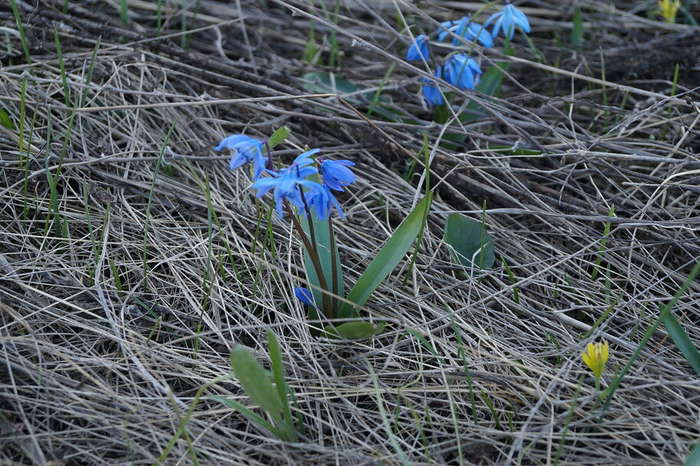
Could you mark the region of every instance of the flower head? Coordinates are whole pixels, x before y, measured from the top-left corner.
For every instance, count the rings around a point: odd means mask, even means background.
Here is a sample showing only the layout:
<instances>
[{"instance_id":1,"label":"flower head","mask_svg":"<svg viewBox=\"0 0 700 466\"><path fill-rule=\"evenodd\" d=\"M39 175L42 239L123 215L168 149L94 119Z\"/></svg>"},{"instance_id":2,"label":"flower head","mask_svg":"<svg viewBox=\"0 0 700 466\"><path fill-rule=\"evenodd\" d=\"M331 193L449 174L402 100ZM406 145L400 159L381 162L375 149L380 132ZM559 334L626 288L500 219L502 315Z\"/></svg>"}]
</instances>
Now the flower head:
<instances>
[{"instance_id":1,"label":"flower head","mask_svg":"<svg viewBox=\"0 0 700 466\"><path fill-rule=\"evenodd\" d=\"M582 355L583 362L588 366L595 376L596 378L600 378L607 362L609 353L609 345L607 341L603 341L602 343L592 343L588 344L586 350Z\"/></svg>"},{"instance_id":2,"label":"flower head","mask_svg":"<svg viewBox=\"0 0 700 466\"><path fill-rule=\"evenodd\" d=\"M232 156L229 166L231 170L238 168L243 165L252 162L254 166L254 172L253 179L256 180L263 174L268 159L263 154L263 149L264 143L257 139L241 134L231 135L223 139L213 150L220 151L224 149L232 150Z\"/></svg>"},{"instance_id":3,"label":"flower head","mask_svg":"<svg viewBox=\"0 0 700 466\"><path fill-rule=\"evenodd\" d=\"M406 55L406 60L411 61L417 61L428 60L430 56L430 52L429 48L428 37L425 35L418 35L408 49Z\"/></svg>"},{"instance_id":4,"label":"flower head","mask_svg":"<svg viewBox=\"0 0 700 466\"><path fill-rule=\"evenodd\" d=\"M493 47L493 38L486 28L480 24L472 21L470 17L464 17L457 21L449 21L441 23L441 28L438 32L438 40L444 40L451 32L458 37L453 37L452 42L455 45L460 45L459 36L467 40L473 41L477 41L487 48Z\"/></svg>"},{"instance_id":5,"label":"flower head","mask_svg":"<svg viewBox=\"0 0 700 466\"><path fill-rule=\"evenodd\" d=\"M329 188L338 191L344 191L343 187L348 185L354 182L356 178L355 174L347 167L355 166L354 162L347 160L323 160L320 165L320 172L323 180L323 184Z\"/></svg>"},{"instance_id":6,"label":"flower head","mask_svg":"<svg viewBox=\"0 0 700 466\"><path fill-rule=\"evenodd\" d=\"M675 23L677 13L681 5L681 0L658 0L659 12L666 22L671 23Z\"/></svg>"},{"instance_id":7,"label":"flower head","mask_svg":"<svg viewBox=\"0 0 700 466\"><path fill-rule=\"evenodd\" d=\"M507 4L501 11L494 14L489 17L485 24L486 27L495 20L495 23L491 33L494 38L498 36L499 32L503 29L503 35L509 39L512 39L514 35L516 25L524 33L529 33L531 30L529 22L526 15L520 10L512 4Z\"/></svg>"},{"instance_id":8,"label":"flower head","mask_svg":"<svg viewBox=\"0 0 700 466\"><path fill-rule=\"evenodd\" d=\"M419 80L423 83L421 90L423 97L429 107L443 105L444 101L442 94L437 86L436 82L428 78L423 77ZM434 76L439 79L442 78L442 68L438 66L434 72Z\"/></svg>"},{"instance_id":9,"label":"flower head","mask_svg":"<svg viewBox=\"0 0 700 466\"><path fill-rule=\"evenodd\" d=\"M303 304L315 307L313 295L309 289L302 287L294 287L294 293L297 299L303 303Z\"/></svg>"},{"instance_id":10,"label":"flower head","mask_svg":"<svg viewBox=\"0 0 700 466\"><path fill-rule=\"evenodd\" d=\"M256 197L261 197L274 188L274 194L276 210L280 217L284 217L283 206L283 201L288 201L300 210L304 210L305 206L302 191L305 188L312 193L323 188L319 183L306 179L307 177L318 174L318 170L315 167L311 166L314 162L310 156L320 151L318 149L313 149L298 156L290 166L277 172L270 172L271 176L258 179L251 187L257 191Z\"/></svg>"},{"instance_id":11,"label":"flower head","mask_svg":"<svg viewBox=\"0 0 700 466\"><path fill-rule=\"evenodd\" d=\"M306 198L309 207L316 215L321 220L326 220L330 215L334 207L337 211L341 218L344 217L344 213L340 204L326 184L320 185L320 189L315 189L311 190Z\"/></svg>"},{"instance_id":12,"label":"flower head","mask_svg":"<svg viewBox=\"0 0 700 466\"><path fill-rule=\"evenodd\" d=\"M453 55L445 62L443 73L446 81L460 89L473 89L479 81L482 71L478 63L466 54L462 53Z\"/></svg>"}]
</instances>

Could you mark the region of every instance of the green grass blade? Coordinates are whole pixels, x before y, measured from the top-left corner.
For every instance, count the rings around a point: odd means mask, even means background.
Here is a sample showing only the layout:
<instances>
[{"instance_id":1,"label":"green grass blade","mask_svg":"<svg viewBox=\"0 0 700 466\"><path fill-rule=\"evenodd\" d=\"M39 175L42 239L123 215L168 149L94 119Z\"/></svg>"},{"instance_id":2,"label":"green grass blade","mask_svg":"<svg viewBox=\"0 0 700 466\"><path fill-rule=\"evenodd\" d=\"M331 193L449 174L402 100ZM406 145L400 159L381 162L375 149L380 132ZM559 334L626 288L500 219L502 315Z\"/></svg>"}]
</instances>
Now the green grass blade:
<instances>
[{"instance_id":1,"label":"green grass blade","mask_svg":"<svg viewBox=\"0 0 700 466\"><path fill-rule=\"evenodd\" d=\"M265 419L240 403L234 400L229 399L219 395L209 395L202 399L209 399L217 401L234 410L240 413L250 420L256 423L280 439L283 434Z\"/></svg>"},{"instance_id":2,"label":"green grass blade","mask_svg":"<svg viewBox=\"0 0 700 466\"><path fill-rule=\"evenodd\" d=\"M359 307L364 305L370 296L400 262L408 251L420 233L426 211L430 208L432 196L429 192L401 224L387 241L381 250L368 266L348 295L347 299ZM343 303L338 317L347 317L355 314L353 304Z\"/></svg>"},{"instance_id":3,"label":"green grass blade","mask_svg":"<svg viewBox=\"0 0 700 466\"><path fill-rule=\"evenodd\" d=\"M570 41L572 48L576 49L580 49L583 45L584 41L584 30L581 11L580 8L577 8L574 14L572 32L571 31Z\"/></svg>"},{"instance_id":4,"label":"green grass blade","mask_svg":"<svg viewBox=\"0 0 700 466\"><path fill-rule=\"evenodd\" d=\"M700 377L700 354L688 335L680 324L670 310L662 317L666 329L677 347L685 357L688 362Z\"/></svg>"},{"instance_id":5,"label":"green grass blade","mask_svg":"<svg viewBox=\"0 0 700 466\"><path fill-rule=\"evenodd\" d=\"M280 345L274 333L269 329L266 334L271 362L273 380L278 393L279 398L282 404L285 427L289 433L291 441L297 441L296 432L294 428L294 422L291 413L288 395L290 391L285 379L284 368L282 362L282 354Z\"/></svg>"},{"instance_id":6,"label":"green grass blade","mask_svg":"<svg viewBox=\"0 0 700 466\"><path fill-rule=\"evenodd\" d=\"M23 24L18 6L16 0L10 0L10 5L17 27L18 31L20 35L20 39L24 55L26 60L28 64L31 64L32 62L25 30Z\"/></svg>"}]
</instances>

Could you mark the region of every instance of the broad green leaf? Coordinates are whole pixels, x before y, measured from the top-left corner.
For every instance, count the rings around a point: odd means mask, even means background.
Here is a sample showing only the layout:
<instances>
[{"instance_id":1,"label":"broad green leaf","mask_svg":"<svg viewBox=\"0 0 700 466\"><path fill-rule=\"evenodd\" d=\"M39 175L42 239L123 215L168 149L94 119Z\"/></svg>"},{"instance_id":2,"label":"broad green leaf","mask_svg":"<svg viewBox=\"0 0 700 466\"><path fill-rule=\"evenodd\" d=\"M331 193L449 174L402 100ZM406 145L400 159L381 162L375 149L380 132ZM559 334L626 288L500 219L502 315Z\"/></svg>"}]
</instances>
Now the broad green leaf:
<instances>
[{"instance_id":1,"label":"broad green leaf","mask_svg":"<svg viewBox=\"0 0 700 466\"><path fill-rule=\"evenodd\" d=\"M1 108L0 109L0 125L1 125L7 129L12 130L16 130L14 123L5 109Z\"/></svg>"},{"instance_id":2,"label":"broad green leaf","mask_svg":"<svg viewBox=\"0 0 700 466\"><path fill-rule=\"evenodd\" d=\"M261 366L249 352L242 348L238 347L231 354L231 365L235 376L250 399L264 410L278 423L283 422L283 408L282 403L276 390L271 381L267 371Z\"/></svg>"},{"instance_id":3,"label":"broad green leaf","mask_svg":"<svg viewBox=\"0 0 700 466\"><path fill-rule=\"evenodd\" d=\"M382 331L384 327L382 324L376 325L366 321L355 321L351 322L347 322L337 326L334 329L339 337L347 339L367 339Z\"/></svg>"},{"instance_id":4,"label":"broad green leaf","mask_svg":"<svg viewBox=\"0 0 700 466\"><path fill-rule=\"evenodd\" d=\"M700 465L700 443L697 443L686 460L684 464L684 466L696 466Z\"/></svg>"},{"instance_id":5,"label":"broad green leaf","mask_svg":"<svg viewBox=\"0 0 700 466\"><path fill-rule=\"evenodd\" d=\"M336 93L340 95L354 93L361 90L360 87L342 77L330 72L311 72L306 74L301 77L303 82L302 86L306 91L316 93ZM358 95L347 98L349 102L357 101ZM367 94L374 91L367 90Z\"/></svg>"},{"instance_id":6,"label":"broad green leaf","mask_svg":"<svg viewBox=\"0 0 700 466\"><path fill-rule=\"evenodd\" d=\"M331 245L330 224L329 220L319 220L315 215L311 215L315 238L311 238L308 222L308 217L302 214L299 219L303 229L317 247L322 270L327 284L331 292L333 287L333 262L332 257L335 256L335 272L337 283L337 295L344 296L345 290L344 279L337 246L333 249ZM304 261L307 279L314 287L310 287L316 303L320 308L323 304L323 294L321 290L315 287L321 287L320 281L307 250L304 247ZM332 314L331 310L322 309L327 317Z\"/></svg>"},{"instance_id":7,"label":"broad green leaf","mask_svg":"<svg viewBox=\"0 0 700 466\"><path fill-rule=\"evenodd\" d=\"M419 234L423 225L423 219L431 205L432 194L428 193L398 227L366 269L348 295L347 299L358 306L363 306L374 291L382 283L405 256ZM357 315L353 305L348 303L343 303L340 310L338 317L351 317Z\"/></svg>"},{"instance_id":8,"label":"broad green leaf","mask_svg":"<svg viewBox=\"0 0 700 466\"><path fill-rule=\"evenodd\" d=\"M474 264L482 269L490 269L493 265L495 261L493 242L491 238L486 231L485 225L481 222L470 219L464 215L455 213L448 216L447 224L445 229L444 238L445 242L452 247L457 260L466 267L472 267L472 258L474 258Z\"/></svg>"},{"instance_id":9,"label":"broad green leaf","mask_svg":"<svg viewBox=\"0 0 700 466\"><path fill-rule=\"evenodd\" d=\"M584 30L581 12L580 8L576 8L575 15L574 13L572 32L571 31L570 41L572 48L577 49L581 49L583 45L584 41Z\"/></svg>"},{"instance_id":10,"label":"broad green leaf","mask_svg":"<svg viewBox=\"0 0 700 466\"><path fill-rule=\"evenodd\" d=\"M274 132L271 136L268 141L268 145L270 149L272 149L286 140L290 133L289 127L283 126L274 131Z\"/></svg>"},{"instance_id":11,"label":"broad green leaf","mask_svg":"<svg viewBox=\"0 0 700 466\"><path fill-rule=\"evenodd\" d=\"M508 63L498 63L486 70L481 77L479 83L475 90L486 96L498 96L504 79L505 73L509 65ZM471 100L467 106L466 110L460 115L460 120L464 123L470 122L486 116L487 114L485 109L475 101Z\"/></svg>"},{"instance_id":12,"label":"broad green leaf","mask_svg":"<svg viewBox=\"0 0 700 466\"><path fill-rule=\"evenodd\" d=\"M688 362L700 377L700 354L688 335L669 309L668 312L664 313L662 318L666 329L677 347L685 357Z\"/></svg>"}]
</instances>

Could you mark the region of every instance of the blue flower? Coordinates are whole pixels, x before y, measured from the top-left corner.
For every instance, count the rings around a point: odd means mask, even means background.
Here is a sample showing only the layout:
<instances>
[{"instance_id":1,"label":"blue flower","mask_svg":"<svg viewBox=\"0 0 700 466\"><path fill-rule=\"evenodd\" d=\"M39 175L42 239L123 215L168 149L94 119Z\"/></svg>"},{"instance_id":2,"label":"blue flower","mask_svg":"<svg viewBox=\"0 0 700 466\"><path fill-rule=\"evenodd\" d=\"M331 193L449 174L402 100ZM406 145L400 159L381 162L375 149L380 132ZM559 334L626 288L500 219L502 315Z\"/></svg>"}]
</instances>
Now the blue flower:
<instances>
[{"instance_id":1,"label":"blue flower","mask_svg":"<svg viewBox=\"0 0 700 466\"><path fill-rule=\"evenodd\" d=\"M418 35L408 49L406 55L406 60L413 61L417 61L428 60L430 56L430 52L429 48L428 37L425 35Z\"/></svg>"},{"instance_id":2,"label":"blue flower","mask_svg":"<svg viewBox=\"0 0 700 466\"><path fill-rule=\"evenodd\" d=\"M446 81L460 89L473 89L478 83L482 71L478 63L466 54L462 53L460 54L452 55L446 62L444 66L444 78Z\"/></svg>"},{"instance_id":3,"label":"blue flower","mask_svg":"<svg viewBox=\"0 0 700 466\"><path fill-rule=\"evenodd\" d=\"M344 191L343 187L348 185L354 182L356 178L355 174L348 168L355 165L354 162L347 160L323 160L320 165L320 172L323 180L323 184L329 188L338 191Z\"/></svg>"},{"instance_id":4,"label":"blue flower","mask_svg":"<svg viewBox=\"0 0 700 466\"><path fill-rule=\"evenodd\" d=\"M283 201L287 201L298 208L302 212L305 208L304 200L302 197L302 189L306 188L311 193L321 190L322 186L318 183L305 178L318 174L318 170L314 166L309 166L315 162L310 156L320 151L318 149L313 149L298 156L290 166L277 172L269 172L271 176L258 179L252 186L253 189L257 190L256 197L261 197L274 188L275 209L280 217L284 217L283 206Z\"/></svg>"},{"instance_id":5,"label":"blue flower","mask_svg":"<svg viewBox=\"0 0 700 466\"><path fill-rule=\"evenodd\" d=\"M333 208L337 210L341 218L345 216L341 206L327 185L320 185L320 189L314 189L308 192L308 196L306 196L307 202L311 211L313 211L320 220L327 220Z\"/></svg>"},{"instance_id":6,"label":"blue flower","mask_svg":"<svg viewBox=\"0 0 700 466\"><path fill-rule=\"evenodd\" d=\"M493 39L490 33L485 27L478 23L471 21L470 17L464 17L457 21L449 21L441 23L441 27L438 32L438 40L444 40L451 33L470 41L477 41L487 48L493 47ZM460 41L457 37L453 37L452 42L455 45L459 45Z\"/></svg>"},{"instance_id":7,"label":"blue flower","mask_svg":"<svg viewBox=\"0 0 700 466\"><path fill-rule=\"evenodd\" d=\"M247 163L253 162L254 168L253 180L257 180L263 174L268 159L263 154L263 149L264 143L257 139L241 134L226 136L213 150L220 151L224 149L232 150L232 157L229 166L231 170L238 168Z\"/></svg>"},{"instance_id":8,"label":"blue flower","mask_svg":"<svg viewBox=\"0 0 700 466\"><path fill-rule=\"evenodd\" d=\"M422 94L425 101L428 106L441 106L444 102L443 96L439 89L434 81L428 78L421 77L421 81L423 85L421 89ZM433 75L438 79L442 77L442 67L437 67Z\"/></svg>"},{"instance_id":9,"label":"blue flower","mask_svg":"<svg viewBox=\"0 0 700 466\"><path fill-rule=\"evenodd\" d=\"M313 296L310 290L306 288L300 287L294 287L294 293L297 298L304 304L310 306L315 307Z\"/></svg>"},{"instance_id":10,"label":"blue flower","mask_svg":"<svg viewBox=\"0 0 700 466\"><path fill-rule=\"evenodd\" d=\"M529 22L525 14L517 8L511 4L507 4L501 11L490 16L486 23L487 27L492 21L496 20L492 31L492 35L495 39L502 28L504 37L512 39L515 32L515 27L518 26L523 33L529 33L531 30Z\"/></svg>"}]
</instances>

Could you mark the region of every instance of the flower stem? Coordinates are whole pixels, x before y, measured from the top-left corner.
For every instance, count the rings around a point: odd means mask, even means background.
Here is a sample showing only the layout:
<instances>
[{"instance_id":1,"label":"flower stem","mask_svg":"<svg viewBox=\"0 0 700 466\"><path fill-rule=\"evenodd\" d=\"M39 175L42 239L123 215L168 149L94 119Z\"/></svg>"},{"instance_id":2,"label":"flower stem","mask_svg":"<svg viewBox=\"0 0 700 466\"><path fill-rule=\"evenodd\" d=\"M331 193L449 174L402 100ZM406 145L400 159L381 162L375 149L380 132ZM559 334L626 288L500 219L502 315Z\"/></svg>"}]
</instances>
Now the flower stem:
<instances>
[{"instance_id":1,"label":"flower stem","mask_svg":"<svg viewBox=\"0 0 700 466\"><path fill-rule=\"evenodd\" d=\"M338 283L339 279L337 271L338 264L336 259L336 247L332 217L330 214L328 219L329 225L330 247L331 260L332 286L332 291L334 296L332 296L332 311L334 316L336 316L338 310L337 308L338 304L336 296L338 295L339 289Z\"/></svg>"}]
</instances>

